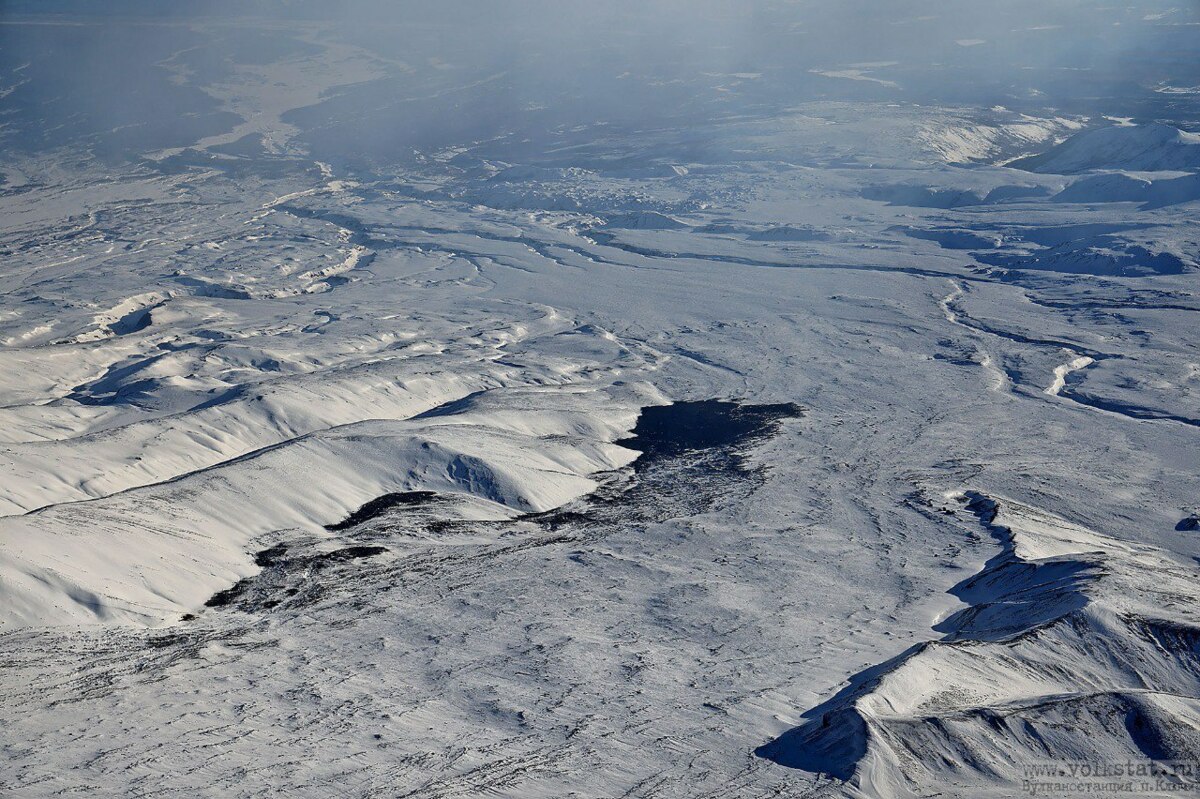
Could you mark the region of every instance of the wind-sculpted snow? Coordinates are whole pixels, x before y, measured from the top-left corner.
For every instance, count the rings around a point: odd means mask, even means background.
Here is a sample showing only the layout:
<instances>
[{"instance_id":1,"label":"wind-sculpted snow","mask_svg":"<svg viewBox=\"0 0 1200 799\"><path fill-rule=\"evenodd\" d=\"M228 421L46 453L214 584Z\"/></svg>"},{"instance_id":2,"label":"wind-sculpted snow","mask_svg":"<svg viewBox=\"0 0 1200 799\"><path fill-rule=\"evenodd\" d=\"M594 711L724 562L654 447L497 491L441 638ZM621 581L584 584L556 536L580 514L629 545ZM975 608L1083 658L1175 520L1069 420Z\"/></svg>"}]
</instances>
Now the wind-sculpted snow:
<instances>
[{"instance_id":1,"label":"wind-sculpted snow","mask_svg":"<svg viewBox=\"0 0 1200 799\"><path fill-rule=\"evenodd\" d=\"M847 795L881 797L920 795L928 784L945 785L958 795L1007 795L995 786L996 778L1052 761L1055 754L1094 764L1193 760L1200 751L1200 652L1200 620L1187 597L1194 595L1195 569L1154 548L1124 544L1033 508L968 492L959 498L1001 543L1004 551L951 591L969 606L934 626L945 636L853 677L847 690L806 714L809 722L759 750L759 755L792 767L825 772L845 781ZM1163 781L1158 793L1187 790L1193 776L1184 772Z\"/></svg>"},{"instance_id":2,"label":"wind-sculpted snow","mask_svg":"<svg viewBox=\"0 0 1200 799\"><path fill-rule=\"evenodd\" d=\"M1152 0L1105 8L1086 2L610 2L280 3L12 2L0 6L0 774L0 795L41 796L974 797L1028 796L1027 777L1126 762L1180 770L1134 795L1179 795L1200 747L1197 646L1200 251L1196 8Z\"/></svg>"}]
</instances>

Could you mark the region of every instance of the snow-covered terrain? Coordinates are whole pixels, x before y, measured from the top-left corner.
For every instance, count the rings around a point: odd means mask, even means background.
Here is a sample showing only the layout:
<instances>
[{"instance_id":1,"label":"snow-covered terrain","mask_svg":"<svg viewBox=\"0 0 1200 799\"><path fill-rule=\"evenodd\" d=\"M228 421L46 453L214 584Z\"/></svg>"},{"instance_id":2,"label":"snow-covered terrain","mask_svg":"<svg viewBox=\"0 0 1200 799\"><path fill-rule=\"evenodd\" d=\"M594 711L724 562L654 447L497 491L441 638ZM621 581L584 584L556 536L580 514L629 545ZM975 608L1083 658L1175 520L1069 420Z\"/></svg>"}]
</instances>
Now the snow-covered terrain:
<instances>
[{"instance_id":1,"label":"snow-covered terrain","mask_svg":"<svg viewBox=\"0 0 1200 799\"><path fill-rule=\"evenodd\" d=\"M11 0L0 12L0 796L1006 797L1077 794L1103 781L1079 768L1144 765L1148 778L1103 795L1174 796L1200 787L1200 349L1200 92L1200 9L1150 0L1112 8L1079 1L642 2L325 3Z\"/></svg>"}]
</instances>

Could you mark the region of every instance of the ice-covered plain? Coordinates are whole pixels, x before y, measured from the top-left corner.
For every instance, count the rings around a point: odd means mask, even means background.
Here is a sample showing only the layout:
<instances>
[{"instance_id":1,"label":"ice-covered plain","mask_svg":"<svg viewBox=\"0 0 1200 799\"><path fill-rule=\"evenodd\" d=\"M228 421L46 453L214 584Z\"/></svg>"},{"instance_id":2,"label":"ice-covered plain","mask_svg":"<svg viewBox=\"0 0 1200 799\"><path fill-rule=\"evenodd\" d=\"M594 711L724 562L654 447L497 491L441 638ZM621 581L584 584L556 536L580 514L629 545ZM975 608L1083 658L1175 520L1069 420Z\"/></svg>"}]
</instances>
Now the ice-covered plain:
<instances>
[{"instance_id":1,"label":"ice-covered plain","mask_svg":"<svg viewBox=\"0 0 1200 799\"><path fill-rule=\"evenodd\" d=\"M1200 8L1189 2L781 0L505 0L501 2L6 0L0 9L0 789L2 797L863 797L1175 796L1200 789L1200 223Z\"/></svg>"}]
</instances>

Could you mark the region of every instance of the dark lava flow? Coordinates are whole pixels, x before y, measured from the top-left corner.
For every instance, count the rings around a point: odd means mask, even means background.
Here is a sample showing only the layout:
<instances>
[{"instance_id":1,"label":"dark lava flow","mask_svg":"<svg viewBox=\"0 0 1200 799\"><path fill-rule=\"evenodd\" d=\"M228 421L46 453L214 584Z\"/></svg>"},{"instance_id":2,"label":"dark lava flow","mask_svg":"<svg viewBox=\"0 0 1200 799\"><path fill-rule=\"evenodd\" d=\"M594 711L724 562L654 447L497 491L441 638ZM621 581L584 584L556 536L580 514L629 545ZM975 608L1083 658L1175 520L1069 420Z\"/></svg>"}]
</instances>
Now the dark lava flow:
<instances>
[{"instance_id":1,"label":"dark lava flow","mask_svg":"<svg viewBox=\"0 0 1200 799\"><path fill-rule=\"evenodd\" d=\"M429 491L392 492L367 502L356 511L340 522L325 526L327 531L338 532L349 529L362 523L383 515L392 508L417 505L427 503L437 498L437 493Z\"/></svg>"},{"instance_id":2,"label":"dark lava flow","mask_svg":"<svg viewBox=\"0 0 1200 799\"><path fill-rule=\"evenodd\" d=\"M686 453L710 450L732 450L774 434L781 420L800 416L803 411L795 404L742 405L732 401L704 400L644 408L630 438L616 442L622 446L642 452L643 456L634 464L636 469L659 460L681 456Z\"/></svg>"},{"instance_id":3,"label":"dark lava flow","mask_svg":"<svg viewBox=\"0 0 1200 799\"><path fill-rule=\"evenodd\" d=\"M751 492L762 480L760 472L745 463L751 447L775 435L783 421L803 416L800 407L791 403L751 405L722 400L704 400L644 408L630 437L616 443L641 453L630 472L618 472L597 492L560 509L520 516L516 522L541 526L547 535L521 547L600 539L613 530L706 511L716 502ZM453 502L453 495L424 491L389 493L366 503L343 521L326 526L328 531L345 533L346 547L328 553L315 550L314 542L282 543L258 552L255 561L264 571L216 594L206 603L208 607L232 606L251 612L268 610L284 603L299 605L314 603L337 587L365 578L366 560L390 552L383 544L399 531L422 531L432 537L451 529L513 526L514 522L446 521L443 504ZM382 559L370 569L398 572L389 579L392 586L417 578L422 568L413 562L403 565ZM475 552L475 547L461 547L462 553Z\"/></svg>"}]
</instances>

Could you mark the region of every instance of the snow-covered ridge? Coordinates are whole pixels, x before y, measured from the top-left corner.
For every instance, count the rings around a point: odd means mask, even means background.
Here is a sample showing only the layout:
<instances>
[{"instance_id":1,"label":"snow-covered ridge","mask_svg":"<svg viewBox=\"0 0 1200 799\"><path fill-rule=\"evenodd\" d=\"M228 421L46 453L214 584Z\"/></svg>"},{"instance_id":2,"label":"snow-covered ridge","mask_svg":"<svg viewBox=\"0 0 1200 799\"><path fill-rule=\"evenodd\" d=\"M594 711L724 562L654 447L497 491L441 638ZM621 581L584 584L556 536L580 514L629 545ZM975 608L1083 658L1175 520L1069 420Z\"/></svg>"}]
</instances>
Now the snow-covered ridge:
<instances>
[{"instance_id":1,"label":"snow-covered ridge","mask_svg":"<svg viewBox=\"0 0 1200 799\"><path fill-rule=\"evenodd\" d=\"M1200 612L1196 612L1196 569L1152 547L1122 543L1028 505L968 492L956 497L1002 545L1002 552L951 592L968 606L935 625L941 640L918 645L896 658L855 676L842 693L806 714L807 723L759 750L760 755L786 765L826 773L842 781L841 794L878 799L917 796L937 784L957 795L1004 796L1004 780L1027 766L1052 761L1118 762L1186 759L1196 756L1178 730L1200 727Z\"/></svg>"},{"instance_id":2,"label":"snow-covered ridge","mask_svg":"<svg viewBox=\"0 0 1200 799\"><path fill-rule=\"evenodd\" d=\"M1189 171L1200 169L1200 134L1189 133L1160 122L1141 125L1119 125L1092 129L1078 133L1046 152L1014 161L1009 166L1034 172L1057 174L1076 174L1095 170L1160 171Z\"/></svg>"},{"instance_id":3,"label":"snow-covered ridge","mask_svg":"<svg viewBox=\"0 0 1200 799\"><path fill-rule=\"evenodd\" d=\"M4 602L0 626L76 623L158 624L178 617L254 570L252 550L291 536L316 536L371 499L391 492L425 490L463 494L478 501L464 507L484 519L552 509L594 487L589 475L628 464L637 454L612 443L633 427L641 406L663 401L651 387L631 384L622 388L554 386L502 389L462 396L451 414L424 414L408 420L358 422L307 434L246 456L162 483L133 489L94 500L61 504L0 521L0 533L7 542L0 560Z\"/></svg>"},{"instance_id":4,"label":"snow-covered ridge","mask_svg":"<svg viewBox=\"0 0 1200 799\"><path fill-rule=\"evenodd\" d=\"M1012 114L1013 119L998 119L992 122L971 124L964 121L956 124L928 125L919 132L919 139L928 150L947 163L956 164L968 164L993 161L1043 147L1049 142L1056 142L1080 129L1083 123L1073 119L1061 118L1039 118Z\"/></svg>"}]
</instances>

